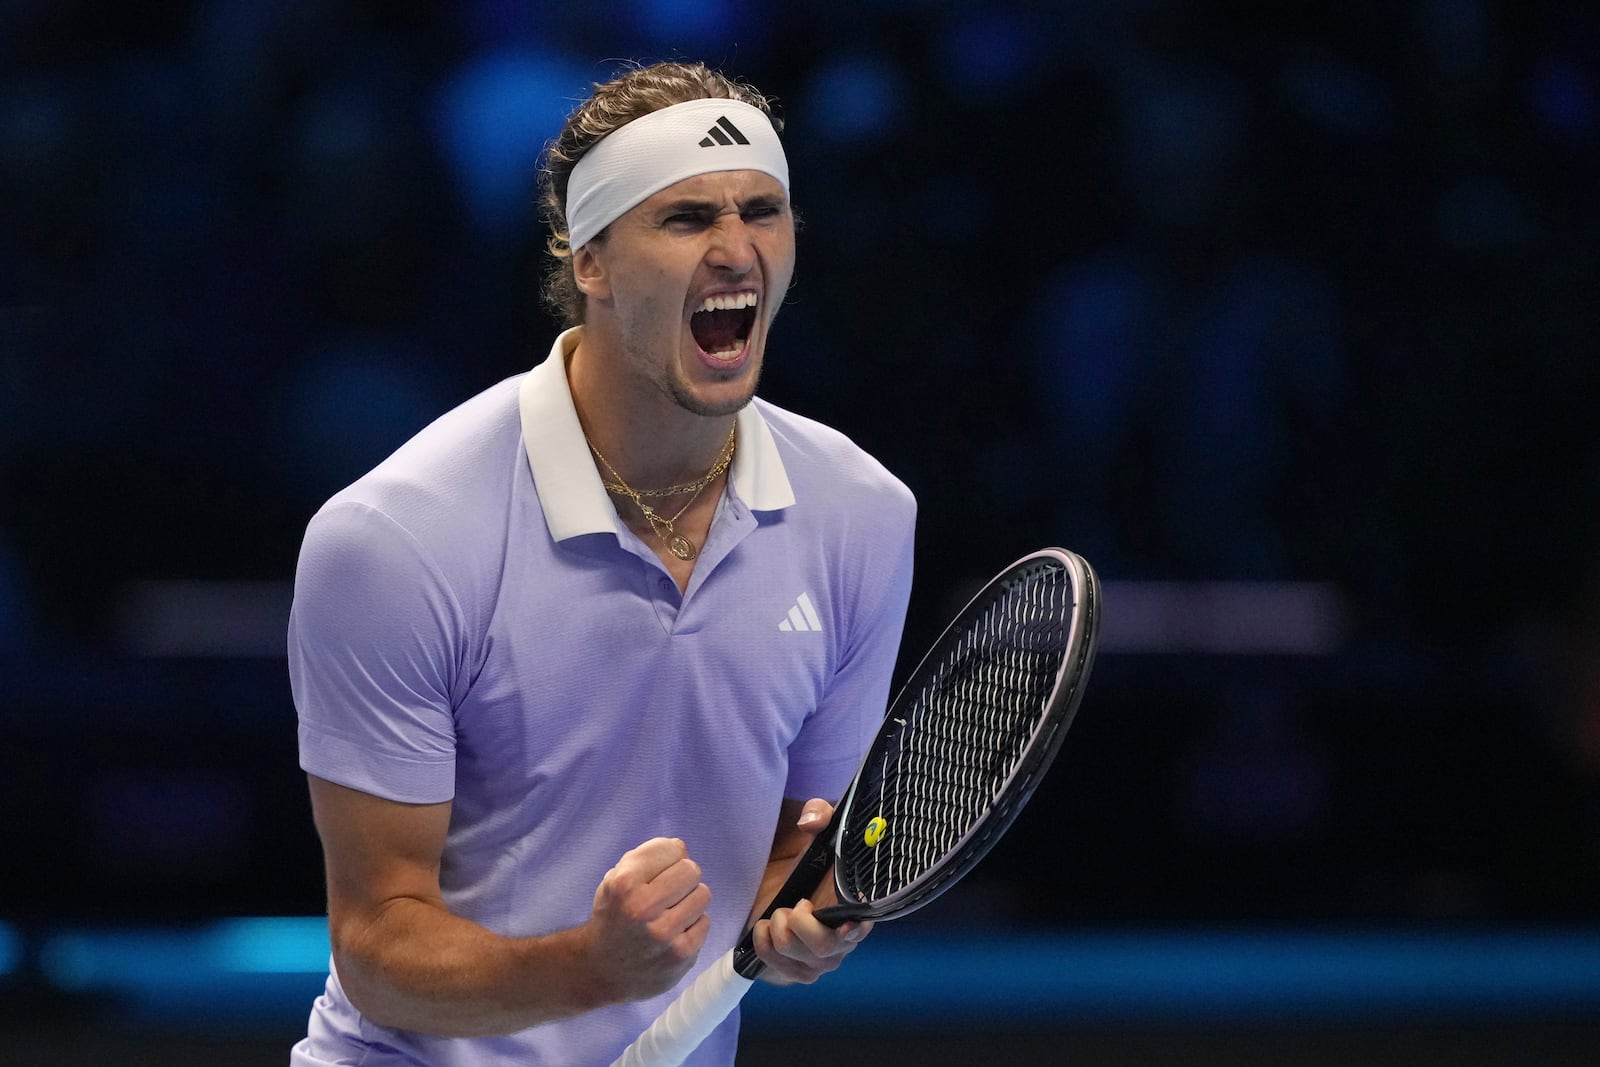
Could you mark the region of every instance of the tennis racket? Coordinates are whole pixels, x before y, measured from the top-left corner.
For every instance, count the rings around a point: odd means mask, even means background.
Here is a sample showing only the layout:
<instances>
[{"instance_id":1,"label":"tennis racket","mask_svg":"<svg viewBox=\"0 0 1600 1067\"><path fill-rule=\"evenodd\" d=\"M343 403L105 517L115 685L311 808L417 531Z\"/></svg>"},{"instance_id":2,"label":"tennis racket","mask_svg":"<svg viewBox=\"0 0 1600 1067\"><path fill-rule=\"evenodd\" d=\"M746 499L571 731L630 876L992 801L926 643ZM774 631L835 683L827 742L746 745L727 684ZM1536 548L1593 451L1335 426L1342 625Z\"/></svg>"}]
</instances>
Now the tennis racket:
<instances>
[{"instance_id":1,"label":"tennis racket","mask_svg":"<svg viewBox=\"0 0 1600 1067\"><path fill-rule=\"evenodd\" d=\"M827 828L818 834L763 917L810 896L832 865L839 904L816 911L818 919L834 927L851 920L900 918L931 902L976 866L1013 822L1054 758L1076 713L1094 656L1099 632L1100 589L1088 562L1068 551L1051 547L1021 558L988 582L947 627L893 701L878 734ZM739 944L712 965L613 1063L612 1067L675 1067L725 1019L764 969L748 930Z\"/></svg>"}]
</instances>

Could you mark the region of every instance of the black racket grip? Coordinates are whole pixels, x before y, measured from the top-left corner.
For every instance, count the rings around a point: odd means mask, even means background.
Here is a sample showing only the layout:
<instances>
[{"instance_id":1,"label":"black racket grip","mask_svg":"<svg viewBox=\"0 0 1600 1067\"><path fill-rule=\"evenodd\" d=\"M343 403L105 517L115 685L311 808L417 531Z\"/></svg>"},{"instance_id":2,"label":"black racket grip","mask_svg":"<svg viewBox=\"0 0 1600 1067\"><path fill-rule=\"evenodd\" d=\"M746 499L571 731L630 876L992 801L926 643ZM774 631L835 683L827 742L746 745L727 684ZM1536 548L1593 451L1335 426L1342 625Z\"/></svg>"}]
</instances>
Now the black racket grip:
<instances>
[{"instance_id":1,"label":"black racket grip","mask_svg":"<svg viewBox=\"0 0 1600 1067\"><path fill-rule=\"evenodd\" d=\"M786 881L777 892L772 901L760 918L769 919L776 910L791 907L810 896L820 884L832 864L834 830L839 811L836 807L834 815L813 840ZM751 980L758 977L766 966L757 955L753 944L753 924L742 937L733 954L733 968L741 976Z\"/></svg>"}]
</instances>

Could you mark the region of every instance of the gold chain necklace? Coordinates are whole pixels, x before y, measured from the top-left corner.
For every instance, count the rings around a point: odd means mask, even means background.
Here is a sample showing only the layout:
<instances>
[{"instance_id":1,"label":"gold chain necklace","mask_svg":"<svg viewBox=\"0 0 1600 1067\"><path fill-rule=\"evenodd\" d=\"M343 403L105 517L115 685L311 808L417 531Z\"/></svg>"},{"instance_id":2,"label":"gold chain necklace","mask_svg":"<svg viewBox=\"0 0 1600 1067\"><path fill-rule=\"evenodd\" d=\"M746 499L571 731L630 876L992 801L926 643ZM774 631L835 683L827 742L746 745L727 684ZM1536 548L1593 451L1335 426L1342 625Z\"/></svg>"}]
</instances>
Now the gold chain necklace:
<instances>
[{"instance_id":1,"label":"gold chain necklace","mask_svg":"<svg viewBox=\"0 0 1600 1067\"><path fill-rule=\"evenodd\" d=\"M735 449L736 423L730 433L717 460L705 475L695 481L653 490L635 490L625 482L610 463L591 442L587 442L591 451L615 481L602 483L608 491L629 497L639 509L656 535L661 538L670 552L679 559L686 562L694 560L698 553L695 545L686 537L676 531L674 523L683 516L707 486L728 468ZM643 497L665 497L679 495L691 492L689 500L672 516L663 515L644 502Z\"/></svg>"}]
</instances>

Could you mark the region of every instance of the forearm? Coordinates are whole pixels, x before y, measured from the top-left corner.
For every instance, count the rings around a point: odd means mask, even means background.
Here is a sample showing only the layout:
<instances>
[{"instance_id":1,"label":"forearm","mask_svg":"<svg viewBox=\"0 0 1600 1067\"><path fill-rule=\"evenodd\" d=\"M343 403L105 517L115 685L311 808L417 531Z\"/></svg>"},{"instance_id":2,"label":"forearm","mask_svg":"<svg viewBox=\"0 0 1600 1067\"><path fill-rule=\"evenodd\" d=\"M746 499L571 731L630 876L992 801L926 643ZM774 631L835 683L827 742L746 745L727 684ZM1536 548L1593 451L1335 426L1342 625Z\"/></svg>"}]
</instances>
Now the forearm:
<instances>
[{"instance_id":1,"label":"forearm","mask_svg":"<svg viewBox=\"0 0 1600 1067\"><path fill-rule=\"evenodd\" d=\"M785 799L781 806L778 824L775 830L773 846L759 885L747 926L753 923L761 917L777 892L787 880L811 841L811 835L801 831L798 822L803 810L803 802Z\"/></svg>"},{"instance_id":2,"label":"forearm","mask_svg":"<svg viewBox=\"0 0 1600 1067\"><path fill-rule=\"evenodd\" d=\"M760 918L772 901L777 892L787 880L793 870L798 859L798 855L770 858L763 874L751 914L747 922L747 926Z\"/></svg>"},{"instance_id":3,"label":"forearm","mask_svg":"<svg viewBox=\"0 0 1600 1067\"><path fill-rule=\"evenodd\" d=\"M395 898L368 920L350 920L334 929L334 957L339 979L353 1003L372 1021L396 1028L449 1037L502 1034L576 1015L619 999L593 967L582 927L535 938L505 938L447 911L441 904L413 898Z\"/></svg>"}]
</instances>

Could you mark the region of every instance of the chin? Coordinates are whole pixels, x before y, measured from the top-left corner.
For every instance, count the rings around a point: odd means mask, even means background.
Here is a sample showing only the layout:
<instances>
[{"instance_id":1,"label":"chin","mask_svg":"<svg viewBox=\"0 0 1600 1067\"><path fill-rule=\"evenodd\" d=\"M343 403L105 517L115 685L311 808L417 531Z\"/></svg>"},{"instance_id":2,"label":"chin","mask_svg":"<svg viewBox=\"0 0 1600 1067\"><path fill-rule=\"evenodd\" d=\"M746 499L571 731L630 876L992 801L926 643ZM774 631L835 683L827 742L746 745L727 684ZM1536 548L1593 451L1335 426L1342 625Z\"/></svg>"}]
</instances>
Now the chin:
<instances>
[{"instance_id":1,"label":"chin","mask_svg":"<svg viewBox=\"0 0 1600 1067\"><path fill-rule=\"evenodd\" d=\"M720 417L734 414L746 407L754 396L755 389L741 389L736 393L719 390L709 394L687 390L676 391L674 399L680 407L696 415L704 417Z\"/></svg>"},{"instance_id":2,"label":"chin","mask_svg":"<svg viewBox=\"0 0 1600 1067\"><path fill-rule=\"evenodd\" d=\"M717 417L733 414L747 406L756 393L759 382L761 362L758 353L752 353L752 357L737 369L706 383L692 383L684 378L672 382L670 388L672 399L683 409L704 417Z\"/></svg>"}]
</instances>

